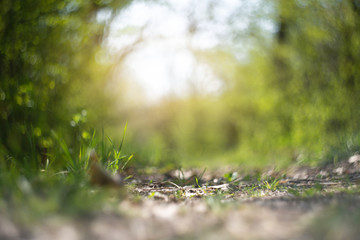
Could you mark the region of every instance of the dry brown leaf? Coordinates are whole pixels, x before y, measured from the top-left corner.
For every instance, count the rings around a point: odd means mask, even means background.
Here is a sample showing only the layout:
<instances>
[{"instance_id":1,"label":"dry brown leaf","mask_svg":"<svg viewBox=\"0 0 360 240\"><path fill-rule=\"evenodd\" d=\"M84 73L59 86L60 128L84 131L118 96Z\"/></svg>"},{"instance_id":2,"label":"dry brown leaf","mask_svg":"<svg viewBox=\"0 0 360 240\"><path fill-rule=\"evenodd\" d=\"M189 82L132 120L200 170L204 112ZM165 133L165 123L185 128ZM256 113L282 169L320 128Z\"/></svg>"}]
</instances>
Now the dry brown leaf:
<instances>
[{"instance_id":1,"label":"dry brown leaf","mask_svg":"<svg viewBox=\"0 0 360 240\"><path fill-rule=\"evenodd\" d=\"M123 182L119 181L109 173L100 165L99 160L97 156L95 151L92 151L90 155L90 167L89 171L90 181L91 184L101 186L118 187L123 186Z\"/></svg>"}]
</instances>

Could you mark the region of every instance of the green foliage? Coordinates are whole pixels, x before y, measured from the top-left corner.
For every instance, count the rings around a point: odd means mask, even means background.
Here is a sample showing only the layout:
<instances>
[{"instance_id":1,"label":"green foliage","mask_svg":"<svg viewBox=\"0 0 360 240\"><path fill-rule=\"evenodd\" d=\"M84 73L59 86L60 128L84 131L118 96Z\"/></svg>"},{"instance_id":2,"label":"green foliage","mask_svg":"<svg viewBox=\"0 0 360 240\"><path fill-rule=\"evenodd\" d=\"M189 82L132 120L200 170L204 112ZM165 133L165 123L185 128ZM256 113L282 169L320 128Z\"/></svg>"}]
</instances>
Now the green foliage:
<instances>
[{"instance_id":1,"label":"green foliage","mask_svg":"<svg viewBox=\"0 0 360 240\"><path fill-rule=\"evenodd\" d=\"M327 153L335 147L340 150L337 146L344 145L354 137L358 135L360 127L358 120L360 116L355 103L359 101L358 95L360 75L356 70L360 64L358 44L355 43L359 37L360 32L356 25L360 22L359 7L354 1L305 1L300 5L297 1L278 2L277 8L279 12L278 25L280 29L276 36L277 40L271 53L271 70L275 73L267 85L270 90L278 92L278 99L272 109L279 125L283 128L279 134L287 137L287 142L285 146L297 153L296 160L303 161L322 159L330 157ZM339 155L342 159L347 157L359 148L359 142L356 142L348 153L344 154L332 152L332 156Z\"/></svg>"},{"instance_id":2,"label":"green foliage","mask_svg":"<svg viewBox=\"0 0 360 240\"><path fill-rule=\"evenodd\" d=\"M130 152L137 152L138 163L144 165L188 166L202 163L232 161L247 167L255 168L270 165L285 166L292 163L318 164L320 160L326 160L335 164L360 150L360 113L358 109L360 81L360 7L356 0L330 1L290 0L263 3L260 10L271 8L271 14L254 15L258 22L270 22L274 27L272 33L267 35L257 26L249 26L249 32L244 33L242 37L251 39L252 43L246 59L238 60L236 46L240 43L238 29L233 29L234 39L229 46L218 46L210 50L192 50L199 61L210 66L214 74L224 82L222 88L217 95L193 94L181 99L171 99L135 112L121 110L121 118L126 117L132 124L132 132L127 137ZM114 173L124 169L133 156L123 155L123 145L126 129L118 147L109 138L109 147L103 130L100 140L95 140L95 132L105 125L116 128L120 126L119 121L108 121L118 114L111 108L119 101L104 93L105 81L112 66L100 60L106 55L100 45L107 27L106 23L96 19L98 14L105 10L113 13L127 5L131 1L103 1L47 0L34 2L29 0L5 0L0 3L0 161L4 169L19 168L19 174L27 177L42 170L81 172L88 167L87 149L97 148L103 165ZM265 188L276 189L277 185L273 182L264 182ZM195 184L200 186L201 176L196 176ZM230 183L233 179L233 175L224 176ZM112 131L115 136L120 131Z\"/></svg>"},{"instance_id":3,"label":"green foliage","mask_svg":"<svg viewBox=\"0 0 360 240\"><path fill-rule=\"evenodd\" d=\"M199 161L203 164L229 160L254 168L275 165L282 167L295 163L300 164L318 164L324 161L343 160L360 150L360 112L357 105L360 100L360 44L360 7L356 0L332 1L289 0L272 2L264 1L259 6L260 11L271 8L271 14L257 15L251 20L257 22L266 22L273 26L272 32L264 35L261 29L249 26L249 34L243 33L241 37L235 27L232 34L236 36L231 44L210 49L193 51L199 61L210 66L213 73L223 81L223 87L218 95L195 94L183 99L169 100L147 109L143 116L138 113L133 117L130 112L128 119L143 118L133 125L135 133L130 139L134 148L140 148L139 157L155 164L161 164L165 161L191 165ZM244 38L251 39L251 47L245 60L238 60L236 46L243 44ZM145 117L149 112L154 113L151 120Z\"/></svg>"},{"instance_id":4,"label":"green foliage","mask_svg":"<svg viewBox=\"0 0 360 240\"><path fill-rule=\"evenodd\" d=\"M232 181L232 177L233 173L231 172L229 173L224 174L224 178L225 178L227 182L231 182Z\"/></svg>"},{"instance_id":5,"label":"green foliage","mask_svg":"<svg viewBox=\"0 0 360 240\"><path fill-rule=\"evenodd\" d=\"M0 135L0 162L10 158L17 162L22 166L32 165L32 168L42 168L47 159L54 161L48 153L53 148L56 137L52 132L60 133L68 146L80 145L82 140L91 136L83 128L87 124L97 127L94 123L96 119L106 112L108 99L100 90L105 81L99 81L111 67L99 62L95 57L102 54L99 48L106 23L97 21L96 17L104 8L112 12L125 6L130 1L105 1L45 0L41 1L19 0L5 0L0 3ZM56 162L56 166L68 165L71 157L67 156L67 163ZM64 153L68 151L63 148Z\"/></svg>"},{"instance_id":6,"label":"green foliage","mask_svg":"<svg viewBox=\"0 0 360 240\"><path fill-rule=\"evenodd\" d=\"M120 144L118 148L115 147L115 146L109 137L108 138L108 139L112 145L112 149L110 151L107 155L107 168L114 174L119 172L123 172L125 168L134 155L132 153L130 156L124 155L122 155L122 150L125 138L125 136L127 128L127 124L126 123L124 130L123 137ZM119 166L122 160L123 162L121 167L119 171ZM112 155L112 160L111 158Z\"/></svg>"},{"instance_id":7,"label":"green foliage","mask_svg":"<svg viewBox=\"0 0 360 240\"><path fill-rule=\"evenodd\" d=\"M195 187L201 188L200 184L199 186L199 181L197 177L195 177L195 181L196 183Z\"/></svg>"},{"instance_id":8,"label":"green foliage","mask_svg":"<svg viewBox=\"0 0 360 240\"><path fill-rule=\"evenodd\" d=\"M19 166L16 159L9 164L0 161L0 205L7 215L12 216L18 221L32 221L40 218L47 217L53 214L78 215L91 214L101 210L104 204L109 205L109 196L115 196L119 201L123 198L125 194L120 188L114 192L105 188L97 188L89 184L88 178L89 162L89 158L90 152L95 148L98 152L101 145L107 145L101 142L103 138L96 136L95 131L90 138L83 142L78 149L73 149L77 154L71 153L70 148L60 136L53 132L54 137L57 141L53 143L61 151L55 154L58 161L64 162L67 170L61 171L49 163L42 169L31 168L33 166ZM118 159L123 159L121 170L124 170L128 161L133 155L126 157L119 155ZM113 152L115 148L106 149L109 153ZM105 160L110 163L111 158ZM85 198L91 200L83 202Z\"/></svg>"},{"instance_id":9,"label":"green foliage","mask_svg":"<svg viewBox=\"0 0 360 240\"><path fill-rule=\"evenodd\" d=\"M236 180L238 176L238 173L236 172L227 172L229 173L225 173L224 176L225 180L230 183L231 182ZM246 181L246 178L244 178L244 181Z\"/></svg>"},{"instance_id":10,"label":"green foliage","mask_svg":"<svg viewBox=\"0 0 360 240\"><path fill-rule=\"evenodd\" d=\"M279 184L279 180L275 179L272 181L265 181L262 183L262 187L265 189L273 191L277 190L277 188Z\"/></svg>"}]
</instances>

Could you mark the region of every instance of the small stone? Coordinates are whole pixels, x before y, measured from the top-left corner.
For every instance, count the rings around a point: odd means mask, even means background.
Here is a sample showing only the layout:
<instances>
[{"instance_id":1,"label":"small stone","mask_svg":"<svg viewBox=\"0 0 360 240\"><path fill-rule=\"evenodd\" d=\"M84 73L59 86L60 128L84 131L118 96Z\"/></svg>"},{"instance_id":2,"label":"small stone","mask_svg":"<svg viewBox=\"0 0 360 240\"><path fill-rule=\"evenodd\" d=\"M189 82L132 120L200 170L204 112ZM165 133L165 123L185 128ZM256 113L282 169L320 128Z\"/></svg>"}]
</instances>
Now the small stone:
<instances>
[{"instance_id":1,"label":"small stone","mask_svg":"<svg viewBox=\"0 0 360 240\"><path fill-rule=\"evenodd\" d=\"M340 168L337 168L333 171L338 175L342 175L344 172L344 168L342 167L338 167Z\"/></svg>"},{"instance_id":2,"label":"small stone","mask_svg":"<svg viewBox=\"0 0 360 240\"><path fill-rule=\"evenodd\" d=\"M357 154L352 156L348 159L348 161L351 165L352 164L357 162L360 161L360 155Z\"/></svg>"},{"instance_id":3,"label":"small stone","mask_svg":"<svg viewBox=\"0 0 360 240\"><path fill-rule=\"evenodd\" d=\"M327 177L328 176L328 172L324 170L321 170L319 174L321 177Z\"/></svg>"},{"instance_id":4,"label":"small stone","mask_svg":"<svg viewBox=\"0 0 360 240\"><path fill-rule=\"evenodd\" d=\"M8 219L0 215L0 239L16 239L20 237L20 233L16 226Z\"/></svg>"}]
</instances>

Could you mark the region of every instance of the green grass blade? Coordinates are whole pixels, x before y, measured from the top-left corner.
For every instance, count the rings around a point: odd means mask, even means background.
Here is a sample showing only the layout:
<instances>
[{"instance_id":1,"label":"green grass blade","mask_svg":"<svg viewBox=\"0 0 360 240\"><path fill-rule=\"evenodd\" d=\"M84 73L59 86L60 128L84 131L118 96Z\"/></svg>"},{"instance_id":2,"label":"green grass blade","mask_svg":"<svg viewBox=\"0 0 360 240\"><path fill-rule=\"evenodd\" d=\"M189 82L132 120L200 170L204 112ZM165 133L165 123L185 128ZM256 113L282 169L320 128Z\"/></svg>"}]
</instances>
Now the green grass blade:
<instances>
[{"instance_id":1,"label":"green grass blade","mask_svg":"<svg viewBox=\"0 0 360 240\"><path fill-rule=\"evenodd\" d=\"M52 130L51 132L55 139L59 142L60 146L64 152L65 154L65 159L66 163L71 170L74 170L75 166L73 159L70 153L69 149L64 140L59 138L59 137L56 133L56 132Z\"/></svg>"},{"instance_id":2,"label":"green grass blade","mask_svg":"<svg viewBox=\"0 0 360 240\"><path fill-rule=\"evenodd\" d=\"M134 154L131 154L127 160L124 164L121 169L123 171L126 166L131 159L133 158Z\"/></svg>"},{"instance_id":3,"label":"green grass blade","mask_svg":"<svg viewBox=\"0 0 360 240\"><path fill-rule=\"evenodd\" d=\"M118 150L118 152L121 152L122 147L124 142L127 129L127 123L128 125L127 121L124 128L124 131L121 143L120 144Z\"/></svg>"}]
</instances>

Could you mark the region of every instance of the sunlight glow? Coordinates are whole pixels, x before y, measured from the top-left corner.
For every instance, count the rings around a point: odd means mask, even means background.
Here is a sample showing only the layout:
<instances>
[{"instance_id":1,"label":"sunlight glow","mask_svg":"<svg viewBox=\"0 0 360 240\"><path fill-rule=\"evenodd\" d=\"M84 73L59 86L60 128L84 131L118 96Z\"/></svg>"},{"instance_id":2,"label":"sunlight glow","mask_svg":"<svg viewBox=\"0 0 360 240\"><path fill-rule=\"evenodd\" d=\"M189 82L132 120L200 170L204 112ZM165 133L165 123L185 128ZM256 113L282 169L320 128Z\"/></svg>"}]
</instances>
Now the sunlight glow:
<instances>
[{"instance_id":1,"label":"sunlight glow","mask_svg":"<svg viewBox=\"0 0 360 240\"><path fill-rule=\"evenodd\" d=\"M134 47L122 64L130 73L125 81L136 81L136 85L142 87L147 99L151 101L158 101L164 97L173 96L182 97L195 92L203 94L216 94L221 91L222 81L216 78L210 68L198 62L192 51L197 50L211 49L226 42L230 31L229 22L237 9L255 6L258 0L248 5L247 1L225 0L220 3L211 0L199 1L183 0L185 1L170 0L162 5L154 3L138 2L134 3L125 11L120 13L111 23L106 45L114 55L121 53L125 49ZM245 15L244 20L235 24L240 29L246 29L249 24ZM236 54L244 58L245 45ZM105 11L104 16L100 16L101 20L107 16Z\"/></svg>"}]
</instances>

